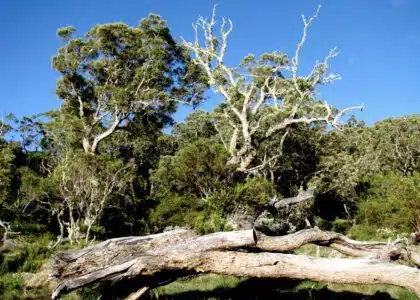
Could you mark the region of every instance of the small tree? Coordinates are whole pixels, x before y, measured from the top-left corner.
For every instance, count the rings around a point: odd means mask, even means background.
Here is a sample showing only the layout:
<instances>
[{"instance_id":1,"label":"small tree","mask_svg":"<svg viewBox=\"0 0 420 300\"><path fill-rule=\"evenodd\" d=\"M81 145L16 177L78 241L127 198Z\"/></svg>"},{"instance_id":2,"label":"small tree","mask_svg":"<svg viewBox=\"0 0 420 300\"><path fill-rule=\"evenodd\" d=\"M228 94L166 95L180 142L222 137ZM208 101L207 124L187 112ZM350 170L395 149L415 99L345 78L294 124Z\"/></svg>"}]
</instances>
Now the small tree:
<instances>
[{"instance_id":1,"label":"small tree","mask_svg":"<svg viewBox=\"0 0 420 300\"><path fill-rule=\"evenodd\" d=\"M224 60L228 44L228 38L233 28L232 22L223 18L220 28L220 35L216 35L216 28L215 9L210 21L200 17L193 25L196 35L195 41L191 42L184 41L184 45L193 53L195 63L205 70L209 83L215 92L219 93L225 98L215 117L215 123L224 146L230 155L229 164L238 165L237 170L246 173L258 173L266 166L282 155L282 146L288 134L289 125L301 123L310 125L319 123L331 125L335 128L340 128L340 118L347 112L354 109L363 109L362 105L339 110L318 99L315 92L317 86L327 83L331 83L340 78L338 74L328 74L329 61L338 55L337 48L333 48L322 62L316 62L311 72L305 76L299 75L300 54L306 40L308 29L318 17L320 7L316 14L308 20L302 15L304 26L302 37L297 46L294 56L290 58L284 53L276 52L262 54L258 59L252 54L248 55L237 67L229 67L225 64ZM275 133L281 133L282 142L277 152L268 156L259 164L255 163L259 144L265 140L272 138ZM204 44L200 44L199 31L203 33Z\"/></svg>"},{"instance_id":2,"label":"small tree","mask_svg":"<svg viewBox=\"0 0 420 300\"><path fill-rule=\"evenodd\" d=\"M58 203L51 203L50 207L57 218L60 228L60 234L59 241L63 236L66 229L70 243L79 242L82 236L81 229L85 226L85 242L89 241L92 228L100 219L104 210L111 200L113 193L120 191L124 188L129 180L131 173L126 171L132 166L129 164L124 165L118 161L114 161L101 157L91 157L81 154L82 155L65 153L60 163L51 174L61 199Z\"/></svg>"}]
</instances>

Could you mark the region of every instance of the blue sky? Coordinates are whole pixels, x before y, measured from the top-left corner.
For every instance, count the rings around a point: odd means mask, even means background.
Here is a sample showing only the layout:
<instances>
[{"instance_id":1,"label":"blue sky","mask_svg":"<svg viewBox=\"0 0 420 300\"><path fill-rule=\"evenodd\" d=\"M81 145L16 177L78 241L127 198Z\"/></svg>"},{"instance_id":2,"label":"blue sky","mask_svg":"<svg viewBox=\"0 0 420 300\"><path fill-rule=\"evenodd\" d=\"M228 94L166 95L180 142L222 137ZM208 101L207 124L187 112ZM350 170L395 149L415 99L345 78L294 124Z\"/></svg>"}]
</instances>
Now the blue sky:
<instances>
[{"instance_id":1,"label":"blue sky","mask_svg":"<svg viewBox=\"0 0 420 300\"><path fill-rule=\"evenodd\" d=\"M342 107L364 103L366 109L357 116L370 123L392 116L400 116L413 113L420 113L420 7L420 1L416 0L218 0L218 15L230 17L235 25L229 43L227 63L234 66L245 54L282 50L292 54L302 31L300 14L311 15L319 4L323 5L319 19L310 30L308 42L302 53L303 67L308 68L318 59L322 59L332 46L338 45L341 55L332 62L332 71L342 74L342 80L332 85L323 87L319 92L322 98L337 106ZM2 0L0 6L0 23L1 37L0 58L1 62L0 83L0 116L11 112L19 116L31 115L58 107L60 102L53 93L58 75L51 67L51 58L56 52L61 43L55 34L57 28L68 25L74 25L79 35L85 34L95 23L124 22L134 26L150 12L158 13L165 18L175 37L192 38L191 23L200 15L210 15L214 1L195 0L122 0L118 1L102 0L43 1L23 0ZM210 93L211 99L201 107L211 109L219 99ZM184 108L175 117L181 121L189 110Z\"/></svg>"}]
</instances>

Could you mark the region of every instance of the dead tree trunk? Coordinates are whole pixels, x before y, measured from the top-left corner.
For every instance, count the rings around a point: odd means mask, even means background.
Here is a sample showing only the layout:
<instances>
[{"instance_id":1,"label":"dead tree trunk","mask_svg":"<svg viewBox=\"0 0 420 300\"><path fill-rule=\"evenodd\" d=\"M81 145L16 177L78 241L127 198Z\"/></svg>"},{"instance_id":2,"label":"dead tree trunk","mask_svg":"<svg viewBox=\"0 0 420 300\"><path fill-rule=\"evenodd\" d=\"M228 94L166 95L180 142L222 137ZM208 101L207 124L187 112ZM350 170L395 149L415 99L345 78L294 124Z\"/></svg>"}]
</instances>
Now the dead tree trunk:
<instances>
[{"instance_id":1,"label":"dead tree trunk","mask_svg":"<svg viewBox=\"0 0 420 300\"><path fill-rule=\"evenodd\" d=\"M213 273L231 275L270 278L282 278L305 279L328 282L360 284L389 284L406 288L420 297L420 272L418 259L419 255L401 241L390 244L378 242L357 242L335 232L323 232L316 229L308 229L286 236L272 237L263 235L251 230L217 233L204 236L196 236L192 231L180 230L142 237L132 237L112 239L93 246L66 254L58 254L54 260L50 277L59 280L52 296L53 300L64 293L92 284L98 283L115 291L119 289L127 295L141 288L154 287L165 284L169 280L197 273ZM356 259L344 258L315 258L310 256L278 253L295 249L307 243L311 243L331 247L347 255L360 257ZM396 262L389 261L398 259L406 260L414 266L400 265Z\"/></svg>"}]
</instances>

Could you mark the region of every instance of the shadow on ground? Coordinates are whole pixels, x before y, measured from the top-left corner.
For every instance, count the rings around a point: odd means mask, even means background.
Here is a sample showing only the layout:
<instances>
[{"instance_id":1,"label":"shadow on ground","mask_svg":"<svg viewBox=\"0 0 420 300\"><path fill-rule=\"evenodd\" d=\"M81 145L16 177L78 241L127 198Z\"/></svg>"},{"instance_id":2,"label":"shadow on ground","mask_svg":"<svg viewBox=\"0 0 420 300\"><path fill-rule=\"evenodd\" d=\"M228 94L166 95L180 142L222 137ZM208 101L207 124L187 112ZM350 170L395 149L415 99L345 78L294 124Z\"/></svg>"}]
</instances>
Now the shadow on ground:
<instances>
[{"instance_id":1,"label":"shadow on ground","mask_svg":"<svg viewBox=\"0 0 420 300\"><path fill-rule=\"evenodd\" d=\"M147 299L172 300L184 299L217 300L225 300L229 299L236 300L251 299L255 300L270 299L314 299L331 300L335 299L346 300L377 300L394 299L387 293L378 292L373 295L363 295L351 292L338 292L332 291L324 287L313 288L309 287L296 289L300 281L288 280L249 279L240 283L235 288L220 288L210 291L189 291L171 295L152 295Z\"/></svg>"}]
</instances>

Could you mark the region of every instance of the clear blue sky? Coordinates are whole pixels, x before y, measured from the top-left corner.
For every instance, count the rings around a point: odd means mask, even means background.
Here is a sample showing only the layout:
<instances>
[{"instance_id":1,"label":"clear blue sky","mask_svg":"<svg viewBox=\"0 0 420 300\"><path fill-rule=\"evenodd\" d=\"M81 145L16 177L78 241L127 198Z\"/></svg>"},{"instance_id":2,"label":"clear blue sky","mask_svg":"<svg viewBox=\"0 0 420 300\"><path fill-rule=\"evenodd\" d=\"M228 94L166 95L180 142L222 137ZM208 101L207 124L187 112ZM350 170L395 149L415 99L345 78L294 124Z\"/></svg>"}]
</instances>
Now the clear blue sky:
<instances>
[{"instance_id":1,"label":"clear blue sky","mask_svg":"<svg viewBox=\"0 0 420 300\"><path fill-rule=\"evenodd\" d=\"M311 15L319 4L323 5L320 18L310 30L308 42L303 52L303 62L308 68L317 59L322 59L332 46L339 46L341 54L333 63L332 70L341 74L343 79L335 84L322 88L321 95L330 103L340 107L365 103L365 111L357 116L370 123L391 116L420 113L420 0L257 0L218 0L218 15L230 17L234 23L234 30L231 36L227 63L234 64L250 52L258 53L276 50L283 50L291 54L302 31L300 13ZM0 22L1 38L0 57L1 61L0 84L0 115L11 112L19 116L36 114L59 106L60 102L54 94L55 84L58 75L51 67L51 59L60 44L55 34L57 28L67 25L74 25L80 35L86 33L91 26L99 23L124 22L134 26L150 12L158 13L166 19L175 37L192 38L191 22L199 15L209 16L214 2L202 0L122 0L118 1L104 0L39 1L27 0L2 0L0 4ZM208 109L215 105L216 96L202 107ZM183 109L175 116L179 120L184 119L187 109Z\"/></svg>"}]
</instances>

